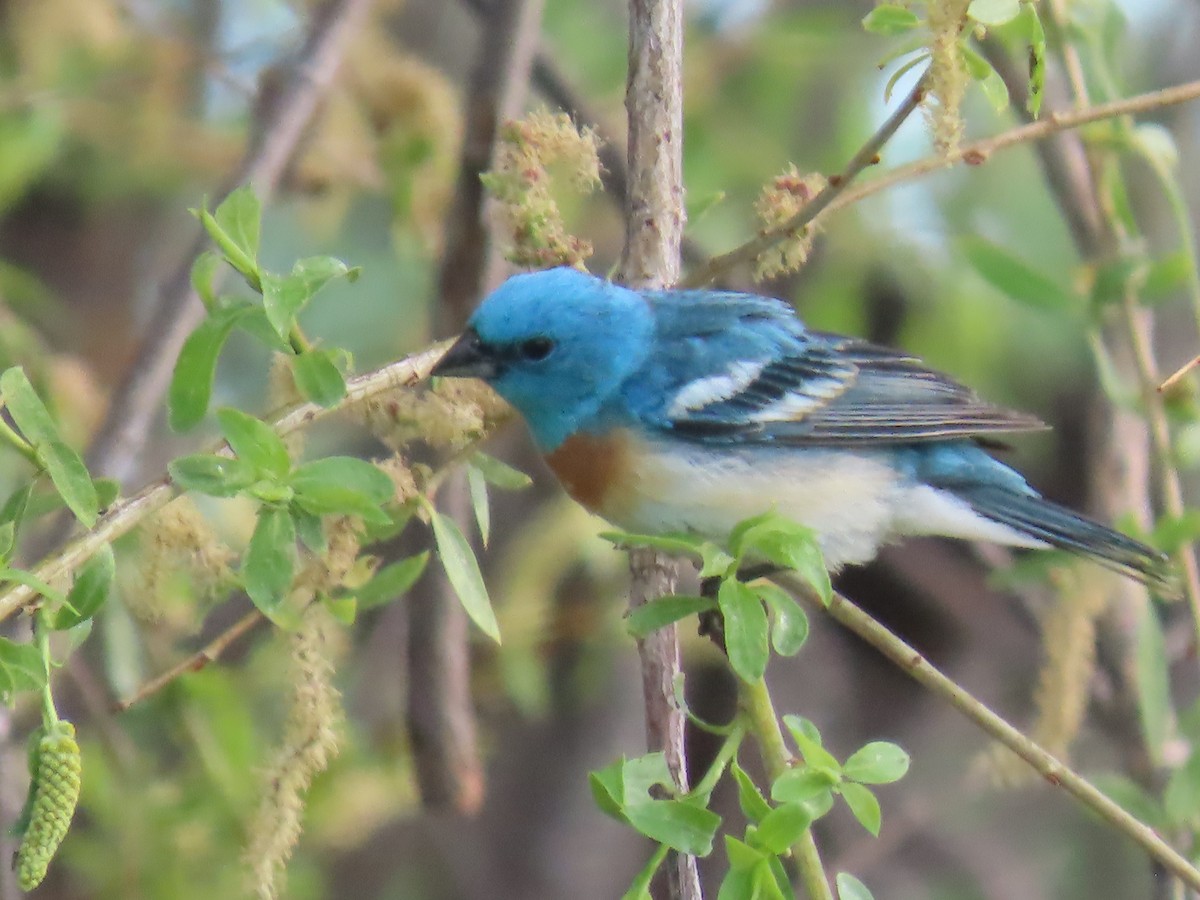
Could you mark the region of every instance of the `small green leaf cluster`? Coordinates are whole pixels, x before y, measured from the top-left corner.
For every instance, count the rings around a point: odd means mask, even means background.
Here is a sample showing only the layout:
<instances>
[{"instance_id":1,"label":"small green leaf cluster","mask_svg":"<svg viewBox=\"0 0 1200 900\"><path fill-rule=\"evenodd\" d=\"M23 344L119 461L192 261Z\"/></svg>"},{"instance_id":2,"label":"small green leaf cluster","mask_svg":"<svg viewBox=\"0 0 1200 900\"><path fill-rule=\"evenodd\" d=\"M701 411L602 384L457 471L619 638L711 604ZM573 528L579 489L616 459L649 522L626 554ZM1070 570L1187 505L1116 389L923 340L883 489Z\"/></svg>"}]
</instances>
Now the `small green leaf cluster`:
<instances>
[{"instance_id":1,"label":"small green leaf cluster","mask_svg":"<svg viewBox=\"0 0 1200 900\"><path fill-rule=\"evenodd\" d=\"M169 420L172 427L180 432L198 424L208 412L219 354L234 329L242 329L270 349L288 356L295 385L304 398L328 408L345 397L346 387L343 372L349 362L348 354L341 349L312 347L299 329L296 317L322 288L337 277L355 281L360 271L333 257L323 256L298 260L287 275L267 271L258 261L262 209L259 201L248 185L235 190L212 212L202 208L194 211L221 254L201 253L192 269L192 284L207 309L207 318L188 336L177 360L168 395ZM236 270L261 301L217 295L216 277L223 261Z\"/></svg>"},{"instance_id":2,"label":"small green leaf cluster","mask_svg":"<svg viewBox=\"0 0 1200 900\"><path fill-rule=\"evenodd\" d=\"M236 409L222 408L216 416L233 455L197 454L177 458L168 468L179 487L220 498L243 495L260 502L256 524L241 565L241 582L253 603L277 624L291 626L296 618L286 603L297 568L297 540L314 553L324 553L328 546L322 516L354 516L369 526L392 527L397 517L383 507L395 498L393 480L371 463L352 457L330 457L294 465L282 439L266 423Z\"/></svg>"},{"instance_id":3,"label":"small green leaf cluster","mask_svg":"<svg viewBox=\"0 0 1200 900\"><path fill-rule=\"evenodd\" d=\"M735 759L746 732L740 720L726 730L725 742L708 772L693 791L680 796L662 753L651 753L633 760L623 759L589 775L595 801L601 810L658 843L659 847L625 894L626 898L648 898L648 886L669 849L701 857L711 853L723 819L706 807L714 787L727 768L737 787L740 808L748 823L741 837L725 834L723 843L730 866L717 895L722 900L748 900L752 898L795 899L784 862L817 819L830 811L839 795L861 825L877 837L881 822L880 805L868 786L893 782L905 775L910 761L906 753L892 742L870 742L841 763L822 744L820 734L811 722L791 715L784 719L802 758L773 781L767 799ZM839 896L846 898L870 898L870 892L854 877L842 872L838 877Z\"/></svg>"},{"instance_id":4,"label":"small green leaf cluster","mask_svg":"<svg viewBox=\"0 0 1200 900\"><path fill-rule=\"evenodd\" d=\"M873 835L878 836L882 817L878 800L866 785L895 782L907 772L909 756L895 744L880 741L869 743L841 763L822 745L820 734L812 723L795 715L783 717L803 759L783 773L771 785L769 802L760 792L748 774L735 763L731 770L738 788L739 804L749 823L742 839L727 835L725 840L730 869L719 896L729 898L756 897L793 898L781 861L817 819L832 810L835 795L840 795L859 823ZM871 897L870 892L854 877L844 873L837 875L839 895L844 898Z\"/></svg>"},{"instance_id":5,"label":"small green leaf cluster","mask_svg":"<svg viewBox=\"0 0 1200 900\"><path fill-rule=\"evenodd\" d=\"M40 626L69 633L72 649L88 635L93 618L108 597L116 568L112 548L105 544L78 572L69 590L60 590L27 571L9 565L17 551L23 530L33 521L67 508L85 528L94 525L102 509L116 501L117 484L109 479L92 479L79 453L64 441L53 417L20 367L11 368L0 374L0 402L13 424L0 418L0 437L37 467L49 482L50 491L39 490L38 479L16 489L0 508L0 583L25 585L41 596L46 613L39 618ZM48 667L40 647L0 637L0 702L12 705L18 693L46 688Z\"/></svg>"},{"instance_id":6,"label":"small green leaf cluster","mask_svg":"<svg viewBox=\"0 0 1200 900\"><path fill-rule=\"evenodd\" d=\"M674 596L656 599L631 612L627 627L638 638L691 614L714 608L723 616L726 648L732 669L745 681L756 681L764 674L772 646L780 655L795 655L808 637L809 624L805 612L788 593L768 581L742 582L736 575L743 566L767 563L796 573L808 583L823 603L828 604L833 591L814 532L771 511L739 523L731 533L726 549L692 535L651 536L609 532L604 537L624 546L648 546L665 552L692 556L701 560L700 577L719 580L715 598Z\"/></svg>"},{"instance_id":7,"label":"small green leaf cluster","mask_svg":"<svg viewBox=\"0 0 1200 900\"><path fill-rule=\"evenodd\" d=\"M1028 112L1035 117L1039 114L1044 93L1046 41L1045 34L1033 0L972 0L966 8L966 19L960 32L958 47L968 74L979 86L996 111L1003 111L1009 104L1008 88L1002 78L989 61L971 45L971 39L993 31L1009 43L1025 46L1029 62ZM885 97L889 96L901 76L931 58L929 20L916 10L929 4L921 0L905 3L884 3L876 6L862 21L864 29L872 34L903 39L879 62L881 68L898 59L908 57L890 77L885 89Z\"/></svg>"},{"instance_id":8,"label":"small green leaf cluster","mask_svg":"<svg viewBox=\"0 0 1200 900\"><path fill-rule=\"evenodd\" d=\"M688 713L695 725L725 735L721 751L694 790L680 796L661 753L618 762L590 775L593 793L600 808L658 843L660 847L636 878L626 898L648 898L648 886L667 849L703 856L711 852L722 820L707 808L708 798L727 769L736 783L740 806L749 824L741 836L723 835L729 866L717 900L792 900L795 895L782 861L807 839L813 822L830 811L839 796L859 823L875 837L881 828L881 805L869 786L894 782L906 774L910 758L898 745L883 741L870 742L841 762L824 747L819 731L810 721L796 716L783 717L799 755L762 791L736 760L740 745L756 718L745 695L742 712L725 728L704 724ZM638 638L695 613L720 614L730 668L742 682L766 693L762 678L772 649L787 656L799 651L808 636L808 617L790 594L764 579L746 584L737 577L744 567L767 565L796 573L808 584L814 597L828 607L833 591L815 534L772 511L738 523L722 546L689 534L649 535L610 533L604 537L622 546L641 546L696 559L701 577L716 587L700 596L668 596L653 600L629 613L628 628ZM837 875L838 896L844 900L871 898L869 890L850 874ZM675 700L686 711L679 684Z\"/></svg>"}]
</instances>

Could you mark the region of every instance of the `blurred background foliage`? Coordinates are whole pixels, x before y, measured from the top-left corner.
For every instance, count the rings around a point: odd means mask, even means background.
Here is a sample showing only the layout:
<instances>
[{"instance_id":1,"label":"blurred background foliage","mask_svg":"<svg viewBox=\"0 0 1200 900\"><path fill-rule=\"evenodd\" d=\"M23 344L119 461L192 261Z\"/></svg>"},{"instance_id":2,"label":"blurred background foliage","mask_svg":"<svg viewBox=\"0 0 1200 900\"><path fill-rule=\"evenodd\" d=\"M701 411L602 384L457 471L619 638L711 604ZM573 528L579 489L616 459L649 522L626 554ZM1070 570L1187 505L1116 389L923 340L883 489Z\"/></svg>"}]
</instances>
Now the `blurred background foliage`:
<instances>
[{"instance_id":1,"label":"blurred background foliage","mask_svg":"<svg viewBox=\"0 0 1200 900\"><path fill-rule=\"evenodd\" d=\"M617 897L648 849L593 808L584 773L643 747L637 661L621 623L625 559L593 536L598 526L563 500L516 427L494 441L489 451L535 474L534 490L496 497L494 540L481 559L499 611L504 646L477 642L473 682L487 773L486 803L477 818L420 809L406 721L405 602L363 614L351 631L336 677L348 710L342 753L314 785L303 838L288 873L288 898ZM96 426L107 393L129 362L161 281L184 253L196 226L188 213L233 170L274 81L302 38L307 8L273 0L9 0L0 4L0 367L24 364L80 445ZM63 713L79 723L85 768L82 808L41 897L181 900L242 895L245 851L264 766L283 726L289 651L283 636L256 630L224 659L119 716L107 708L245 612L236 600L211 609L183 582L153 598L128 578L85 649L60 677ZM1039 295L1021 302L992 286L971 263L971 242L990 241L1067 290L1080 278L1078 256L1030 149L1020 148L882 194L828 220L807 268L761 287L793 301L808 323L908 348L996 401L1041 414L1057 430L1020 441L1012 458L1048 496L1079 506L1089 503L1088 423L1099 395L1087 344L1088 308ZM364 269L356 284L332 284L304 316L307 334L350 350L361 372L430 342L434 285L461 135L464 90L480 38L472 4L443 0L378 2L264 222L264 264L285 270L296 257L330 253ZM843 633L817 619L808 649L772 667L778 705L816 720L835 750L888 736L913 752L911 777L883 791L883 837L867 839L846 816L821 821L818 837L830 867L856 872L883 898L1069 898L1150 896L1147 860L1124 841L1038 785L997 792L971 773L984 739ZM690 5L685 90L689 237L708 253L736 246L754 230L753 203L763 185L793 162L802 171L836 171L883 118L884 42L861 31L867 0L699 0ZM989 582L987 564L972 549L931 540L909 542L840 585L968 687L1018 722L1029 722L1041 650L1031 605ZM1072 16L1104 18L1126 95L1200 77L1200 10L1185 0L1074 0ZM623 2L547 0L543 44L620 149L626 42ZM215 402L266 411L269 362L252 342L236 340L221 363ZM596 243L593 271L607 272L622 246L620 209L598 195L564 201L572 229ZM688 636L689 694L696 709L713 720L729 715L732 688L706 642ZM10 821L24 791L21 741L36 712L22 707L6 718L0 808ZM1170 367L1195 353L1198 341L1172 283L1162 301L1161 359ZM1158 114L1178 145L1181 183L1195 197L1200 116L1187 105ZM1122 767L1121 732L1087 725L1073 752L1086 773ZM1175 240L1161 195L1136 176L1134 204L1158 256L1171 252ZM231 504L202 507L224 541L243 547L253 511ZM195 441L160 428L138 468L146 480ZM928 154L932 147L918 115L884 152L888 167ZM968 136L990 135L1015 123L972 93L966 110ZM379 452L358 430L334 425L310 438L324 451ZM0 457L0 485L7 491L25 472L9 457ZM118 548L131 559L147 553L144 534ZM702 766L711 741L699 734L692 750ZM721 789L720 808L736 816L735 800Z\"/></svg>"}]
</instances>

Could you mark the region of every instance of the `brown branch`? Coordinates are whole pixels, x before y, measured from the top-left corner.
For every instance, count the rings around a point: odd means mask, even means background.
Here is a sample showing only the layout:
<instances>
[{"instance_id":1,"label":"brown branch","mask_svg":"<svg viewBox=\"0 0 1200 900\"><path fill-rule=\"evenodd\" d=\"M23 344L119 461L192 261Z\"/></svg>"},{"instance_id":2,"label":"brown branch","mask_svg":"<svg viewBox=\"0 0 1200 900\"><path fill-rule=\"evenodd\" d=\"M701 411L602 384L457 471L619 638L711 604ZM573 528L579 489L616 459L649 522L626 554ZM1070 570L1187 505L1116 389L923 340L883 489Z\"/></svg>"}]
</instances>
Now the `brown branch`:
<instances>
[{"instance_id":1,"label":"brown branch","mask_svg":"<svg viewBox=\"0 0 1200 900\"><path fill-rule=\"evenodd\" d=\"M951 705L991 737L1016 754L1036 770L1048 784L1064 789L1088 809L1139 845L1155 860L1193 889L1200 889L1200 872L1151 828L1134 817L1077 773L1033 741L940 671L915 649L841 595L835 594L828 608L822 605L808 584L793 575L783 575L778 580L815 607L823 609L834 619L868 643L924 687Z\"/></svg>"},{"instance_id":2,"label":"brown branch","mask_svg":"<svg viewBox=\"0 0 1200 900\"><path fill-rule=\"evenodd\" d=\"M788 237L797 234L814 221L846 190L850 182L868 167L878 163L880 151L901 125L919 106L925 94L925 77L922 76L900 105L864 144L840 173L829 178L825 187L798 213L780 226L764 230L751 240L729 252L713 258L684 280L683 286L696 287L707 285L736 265L753 262L766 250Z\"/></svg>"},{"instance_id":3,"label":"brown branch","mask_svg":"<svg viewBox=\"0 0 1200 900\"><path fill-rule=\"evenodd\" d=\"M142 339L138 354L112 397L106 417L87 455L92 472L126 481L137 474L135 467L170 379L175 359L186 337L201 321L205 312L190 284L190 272L195 258L209 246L208 236L199 228L185 257L163 286L160 300ZM261 199L268 200L274 193L319 104L333 83L349 38L369 10L371 0L327 0L313 13L306 41L277 100L267 106L243 161L218 196L222 197L239 184L252 183Z\"/></svg>"},{"instance_id":4,"label":"brown branch","mask_svg":"<svg viewBox=\"0 0 1200 900\"><path fill-rule=\"evenodd\" d=\"M246 614L203 647L191 655L139 687L133 695L112 705L112 712L123 712L154 695L182 676L202 669L217 659L239 638L265 619L262 613L256 609Z\"/></svg>"},{"instance_id":5,"label":"brown branch","mask_svg":"<svg viewBox=\"0 0 1200 900\"><path fill-rule=\"evenodd\" d=\"M481 16L480 54L472 76L466 103L467 115L455 195L446 223L446 248L439 272L437 334L460 331L476 301L498 278L502 261L495 252L484 210L485 196L481 175L491 168L498 126L503 120L517 116L523 106L540 27L542 0L494 0ZM444 572L432 573L428 591L414 596L409 608L407 716L421 801L428 808L450 807L463 814L476 814L483 803L485 783L470 685L469 625L465 612ZM447 481L440 500L444 511L463 524L470 518L470 500L461 471Z\"/></svg>"},{"instance_id":6,"label":"brown branch","mask_svg":"<svg viewBox=\"0 0 1200 900\"><path fill-rule=\"evenodd\" d=\"M678 280L684 219L682 161L683 120L682 116L683 0L630 0L628 77L625 101L629 125L628 146L629 189L626 199L626 239L620 267L620 281L638 289L668 286ZM668 767L682 793L688 789L685 743L685 717L674 701L673 684L681 669L677 629L670 625L639 641L648 746L664 753ZM631 575L629 606L635 608L656 597L673 592L679 564L648 550L630 552ZM702 895L695 857L672 853L668 869L668 895L677 900L700 900Z\"/></svg>"}]
</instances>

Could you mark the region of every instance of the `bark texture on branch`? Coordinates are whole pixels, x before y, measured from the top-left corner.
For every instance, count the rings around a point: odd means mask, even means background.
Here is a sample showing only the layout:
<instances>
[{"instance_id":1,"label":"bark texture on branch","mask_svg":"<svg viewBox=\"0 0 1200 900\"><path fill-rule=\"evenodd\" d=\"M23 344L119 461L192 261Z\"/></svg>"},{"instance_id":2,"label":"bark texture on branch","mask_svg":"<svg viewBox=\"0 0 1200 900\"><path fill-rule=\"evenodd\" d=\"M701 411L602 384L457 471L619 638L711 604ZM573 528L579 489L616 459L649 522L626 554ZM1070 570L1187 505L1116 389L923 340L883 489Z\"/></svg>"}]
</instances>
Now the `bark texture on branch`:
<instances>
[{"instance_id":1,"label":"bark texture on branch","mask_svg":"<svg viewBox=\"0 0 1200 900\"><path fill-rule=\"evenodd\" d=\"M626 240L620 268L622 282L636 288L656 288L672 285L678 280L684 218L682 168L682 55L683 29L681 0L629 0L629 64L626 103L629 124ZM663 751L678 786L687 789L684 718L674 699L673 683L681 668L677 631L674 626L658 630L639 643L649 749ZM638 550L630 554L632 578L630 606L635 607L675 589L677 564L653 552ZM674 854L668 869L669 896L698 900L702 896L695 858Z\"/></svg>"}]
</instances>

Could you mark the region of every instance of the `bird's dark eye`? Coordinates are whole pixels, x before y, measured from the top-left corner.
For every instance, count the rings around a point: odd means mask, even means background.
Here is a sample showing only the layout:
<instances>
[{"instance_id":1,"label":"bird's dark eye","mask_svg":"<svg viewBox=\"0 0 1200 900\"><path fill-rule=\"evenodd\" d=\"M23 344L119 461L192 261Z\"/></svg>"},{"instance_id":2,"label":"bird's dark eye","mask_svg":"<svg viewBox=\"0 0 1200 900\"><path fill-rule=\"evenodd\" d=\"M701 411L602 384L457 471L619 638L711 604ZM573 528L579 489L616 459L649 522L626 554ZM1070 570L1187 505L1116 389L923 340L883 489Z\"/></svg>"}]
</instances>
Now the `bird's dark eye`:
<instances>
[{"instance_id":1,"label":"bird's dark eye","mask_svg":"<svg viewBox=\"0 0 1200 900\"><path fill-rule=\"evenodd\" d=\"M519 345L519 352L522 358L529 361L539 361L548 357L555 347L554 341L544 336L527 339Z\"/></svg>"}]
</instances>

